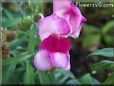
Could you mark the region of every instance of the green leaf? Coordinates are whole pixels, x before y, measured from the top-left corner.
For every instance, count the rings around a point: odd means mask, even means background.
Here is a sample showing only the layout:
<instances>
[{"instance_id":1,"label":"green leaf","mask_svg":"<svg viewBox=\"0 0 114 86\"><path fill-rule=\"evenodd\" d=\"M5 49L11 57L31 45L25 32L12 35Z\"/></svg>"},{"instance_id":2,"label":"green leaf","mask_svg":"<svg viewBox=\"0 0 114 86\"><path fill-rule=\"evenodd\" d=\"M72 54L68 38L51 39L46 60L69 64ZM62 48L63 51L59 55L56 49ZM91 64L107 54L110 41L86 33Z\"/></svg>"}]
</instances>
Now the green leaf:
<instances>
[{"instance_id":1,"label":"green leaf","mask_svg":"<svg viewBox=\"0 0 114 86\"><path fill-rule=\"evenodd\" d=\"M107 24L103 26L102 29L101 29L103 34L105 34L112 29L113 29L114 25L114 21L108 21L110 22L106 23Z\"/></svg>"},{"instance_id":2,"label":"green leaf","mask_svg":"<svg viewBox=\"0 0 114 86\"><path fill-rule=\"evenodd\" d=\"M34 84L35 81L33 80L35 80L34 75L33 68L29 62L30 61L26 61L26 71L24 77L24 84Z\"/></svg>"},{"instance_id":3,"label":"green leaf","mask_svg":"<svg viewBox=\"0 0 114 86\"><path fill-rule=\"evenodd\" d=\"M106 45L111 46L113 46L114 39L112 35L111 34L109 35L105 35L104 38L103 38L106 44Z\"/></svg>"},{"instance_id":4,"label":"green leaf","mask_svg":"<svg viewBox=\"0 0 114 86\"><path fill-rule=\"evenodd\" d=\"M26 32L20 31L18 31L18 35L16 39L12 41L7 43L7 44L10 48L11 50L15 50L17 47L21 45L21 42L22 44L25 40L25 39L27 36Z\"/></svg>"},{"instance_id":5,"label":"green leaf","mask_svg":"<svg viewBox=\"0 0 114 86\"><path fill-rule=\"evenodd\" d=\"M103 85L114 85L114 72L109 76L108 77L103 83Z\"/></svg>"},{"instance_id":6,"label":"green leaf","mask_svg":"<svg viewBox=\"0 0 114 86\"><path fill-rule=\"evenodd\" d=\"M14 18L12 19L7 19L2 21L3 26L6 27L12 27L17 25L21 20L21 18Z\"/></svg>"},{"instance_id":7,"label":"green leaf","mask_svg":"<svg viewBox=\"0 0 114 86\"><path fill-rule=\"evenodd\" d=\"M9 78L10 80L12 76L15 69L16 65L14 65L10 64L12 65L3 66L2 75L2 84L6 84L11 82L7 82L9 81Z\"/></svg>"},{"instance_id":8,"label":"green leaf","mask_svg":"<svg viewBox=\"0 0 114 86\"><path fill-rule=\"evenodd\" d=\"M69 84L73 82L75 83L73 84L80 84L80 83L70 71L65 71L61 69L57 68L57 73L55 73L55 78L62 84Z\"/></svg>"},{"instance_id":9,"label":"green leaf","mask_svg":"<svg viewBox=\"0 0 114 86\"><path fill-rule=\"evenodd\" d=\"M80 85L81 84L79 80L77 79L72 79L68 81L64 84L71 85Z\"/></svg>"},{"instance_id":10,"label":"green leaf","mask_svg":"<svg viewBox=\"0 0 114 86\"><path fill-rule=\"evenodd\" d=\"M52 75L54 74L48 71L44 72L45 71L39 71L38 70L39 74L38 77L39 75L40 84L59 84L54 75Z\"/></svg>"},{"instance_id":11,"label":"green leaf","mask_svg":"<svg viewBox=\"0 0 114 86\"><path fill-rule=\"evenodd\" d=\"M91 70L94 71L98 71L106 69L114 69L114 62L112 61L104 60L102 61L92 65Z\"/></svg>"},{"instance_id":12,"label":"green leaf","mask_svg":"<svg viewBox=\"0 0 114 86\"><path fill-rule=\"evenodd\" d=\"M20 55L13 57L9 58L11 57L7 58L9 59L3 60L3 65L10 65L10 64L14 65L21 62L26 60L30 58L33 54L33 52L31 51L29 52L25 52Z\"/></svg>"},{"instance_id":13,"label":"green leaf","mask_svg":"<svg viewBox=\"0 0 114 86\"><path fill-rule=\"evenodd\" d=\"M25 39L24 36L21 40L18 38L14 40L9 43L8 42L8 46L9 46L11 50L15 50Z\"/></svg>"},{"instance_id":14,"label":"green leaf","mask_svg":"<svg viewBox=\"0 0 114 86\"><path fill-rule=\"evenodd\" d=\"M82 84L89 85L97 85L101 83L92 77L91 76L88 72L87 74L86 74L79 79L79 80Z\"/></svg>"},{"instance_id":15,"label":"green leaf","mask_svg":"<svg viewBox=\"0 0 114 86\"><path fill-rule=\"evenodd\" d=\"M107 57L111 57L114 58L114 48L103 48L105 49L101 49L96 51L92 53L87 56L88 57L96 55Z\"/></svg>"},{"instance_id":16,"label":"green leaf","mask_svg":"<svg viewBox=\"0 0 114 86\"><path fill-rule=\"evenodd\" d=\"M28 33L29 34L28 47L28 51L35 48L39 43L38 34L37 36L38 31L37 26L36 24L32 24L30 29Z\"/></svg>"},{"instance_id":17,"label":"green leaf","mask_svg":"<svg viewBox=\"0 0 114 86\"><path fill-rule=\"evenodd\" d=\"M100 35L96 34L93 34L85 36L83 40L82 45L84 48L88 48L93 45L98 45L100 41ZM94 40L93 41L93 39L94 39Z\"/></svg>"},{"instance_id":18,"label":"green leaf","mask_svg":"<svg viewBox=\"0 0 114 86\"><path fill-rule=\"evenodd\" d=\"M84 24L83 27L85 29L83 29L85 37L86 35L95 34L99 34L99 29L97 27L90 25Z\"/></svg>"},{"instance_id":19,"label":"green leaf","mask_svg":"<svg viewBox=\"0 0 114 86\"><path fill-rule=\"evenodd\" d=\"M58 71L55 75L55 77L59 78L60 77L62 76L60 75L64 76L68 76L66 77L74 79L76 77L69 71L65 71L61 69L58 68L57 71Z\"/></svg>"},{"instance_id":20,"label":"green leaf","mask_svg":"<svg viewBox=\"0 0 114 86\"><path fill-rule=\"evenodd\" d=\"M5 15L9 18L7 19L12 19L13 18L13 14L9 11L6 9L4 9L4 11Z\"/></svg>"}]
</instances>

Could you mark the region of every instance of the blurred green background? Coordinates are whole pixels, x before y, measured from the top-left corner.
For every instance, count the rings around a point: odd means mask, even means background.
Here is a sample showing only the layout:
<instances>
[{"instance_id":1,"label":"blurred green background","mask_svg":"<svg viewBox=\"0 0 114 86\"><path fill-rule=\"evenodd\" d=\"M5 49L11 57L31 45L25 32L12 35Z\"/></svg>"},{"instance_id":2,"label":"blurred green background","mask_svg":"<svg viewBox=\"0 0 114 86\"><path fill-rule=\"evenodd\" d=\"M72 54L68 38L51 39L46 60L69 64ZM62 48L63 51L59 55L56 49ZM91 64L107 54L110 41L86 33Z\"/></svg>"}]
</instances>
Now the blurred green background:
<instances>
[{"instance_id":1,"label":"blurred green background","mask_svg":"<svg viewBox=\"0 0 114 86\"><path fill-rule=\"evenodd\" d=\"M1 50L2 48L2 84L73 84L77 85L84 84L90 85L101 84L113 84L114 78L114 49L113 51L114 43L114 7L79 7L83 15L87 18L87 22L83 25L81 33L79 38L78 39L74 39L70 37L69 38L71 42L72 46L72 49L70 50L71 62L71 70L67 72L59 68L53 68L52 70L44 72L36 69L33 64L33 61L34 55L38 50L40 39L38 35L38 27L37 22L40 18L39 13L41 13L45 16L50 15L52 12L52 0L47 0L49 1L43 0L2 0L2 17L2 27L0 27L0 33L2 33L2 39L0 39L2 43ZM103 4L104 3L113 3L114 5L114 0L104 0L107 2L104 2L101 0ZM74 0L74 3L76 3L76 0Z\"/></svg>"}]
</instances>

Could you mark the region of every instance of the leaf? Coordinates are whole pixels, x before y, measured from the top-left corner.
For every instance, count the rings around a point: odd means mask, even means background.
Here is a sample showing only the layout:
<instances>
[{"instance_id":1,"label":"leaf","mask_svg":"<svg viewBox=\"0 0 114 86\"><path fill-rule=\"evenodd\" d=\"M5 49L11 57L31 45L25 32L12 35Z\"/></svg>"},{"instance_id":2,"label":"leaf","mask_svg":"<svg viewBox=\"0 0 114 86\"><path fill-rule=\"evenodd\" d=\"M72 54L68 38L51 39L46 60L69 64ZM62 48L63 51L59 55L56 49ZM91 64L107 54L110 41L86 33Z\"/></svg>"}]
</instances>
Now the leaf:
<instances>
[{"instance_id":1,"label":"leaf","mask_svg":"<svg viewBox=\"0 0 114 86\"><path fill-rule=\"evenodd\" d=\"M80 83L70 71L65 71L61 69L57 69L57 73L55 73L55 78L62 84L71 84L69 83L74 82L74 84L80 84Z\"/></svg>"},{"instance_id":2,"label":"leaf","mask_svg":"<svg viewBox=\"0 0 114 86\"><path fill-rule=\"evenodd\" d=\"M105 34L112 29L113 29L114 25L114 21L110 21L104 25L101 30L102 30L102 33Z\"/></svg>"},{"instance_id":3,"label":"leaf","mask_svg":"<svg viewBox=\"0 0 114 86\"><path fill-rule=\"evenodd\" d=\"M16 65L14 65L10 64L12 65L3 66L2 75L2 84L6 84L11 82L7 82L9 81L9 78L10 80L15 69Z\"/></svg>"},{"instance_id":4,"label":"leaf","mask_svg":"<svg viewBox=\"0 0 114 86\"><path fill-rule=\"evenodd\" d=\"M98 45L100 41L100 35L96 34L93 34L85 36L83 40L82 45L84 48L88 48L93 45ZM93 39L94 39L94 40L93 41Z\"/></svg>"},{"instance_id":5,"label":"leaf","mask_svg":"<svg viewBox=\"0 0 114 86\"><path fill-rule=\"evenodd\" d=\"M21 62L26 60L32 56L33 54L33 52L31 51L29 52L25 52L20 55L13 57L7 59L3 61L3 65L10 65L10 64L14 65Z\"/></svg>"},{"instance_id":6,"label":"leaf","mask_svg":"<svg viewBox=\"0 0 114 86\"><path fill-rule=\"evenodd\" d=\"M8 43L8 47L9 46L11 50L14 50L24 42L26 37L27 37L27 36L26 32L20 31L18 31L18 37L14 40Z\"/></svg>"},{"instance_id":7,"label":"leaf","mask_svg":"<svg viewBox=\"0 0 114 86\"><path fill-rule=\"evenodd\" d=\"M79 80L82 84L89 85L97 85L101 83L92 77L91 76L88 72L87 74L86 74L79 79Z\"/></svg>"},{"instance_id":8,"label":"leaf","mask_svg":"<svg viewBox=\"0 0 114 86\"><path fill-rule=\"evenodd\" d=\"M85 37L87 35L95 34L98 34L99 33L99 29L96 27L91 25L83 24L83 28L85 29L83 29Z\"/></svg>"},{"instance_id":9,"label":"leaf","mask_svg":"<svg viewBox=\"0 0 114 86\"><path fill-rule=\"evenodd\" d=\"M106 35L104 36L104 40L106 44L106 45L111 46L113 46L113 43L114 39L112 35L110 34L111 35Z\"/></svg>"},{"instance_id":10,"label":"leaf","mask_svg":"<svg viewBox=\"0 0 114 86\"><path fill-rule=\"evenodd\" d=\"M114 72L109 76L108 77L103 83L103 85L114 85Z\"/></svg>"},{"instance_id":11,"label":"leaf","mask_svg":"<svg viewBox=\"0 0 114 86\"><path fill-rule=\"evenodd\" d=\"M57 80L56 80L54 75L50 72L49 71L43 72L45 71L39 71L39 75L38 75L40 82L40 84L59 84Z\"/></svg>"},{"instance_id":12,"label":"leaf","mask_svg":"<svg viewBox=\"0 0 114 86\"><path fill-rule=\"evenodd\" d=\"M13 17L13 14L11 12L6 9L4 9L4 12L6 16L10 19L14 18Z\"/></svg>"},{"instance_id":13,"label":"leaf","mask_svg":"<svg viewBox=\"0 0 114 86\"><path fill-rule=\"evenodd\" d=\"M55 75L55 77L59 78L60 76L61 78L61 74L63 76L67 76L69 78L73 78L74 80L75 76L69 71L65 71L61 69L57 69L58 71Z\"/></svg>"},{"instance_id":14,"label":"leaf","mask_svg":"<svg viewBox=\"0 0 114 86\"><path fill-rule=\"evenodd\" d=\"M92 56L97 55L101 56L114 58L114 48L103 48L105 49L101 49L96 51L92 53L87 56L88 57Z\"/></svg>"},{"instance_id":15,"label":"leaf","mask_svg":"<svg viewBox=\"0 0 114 86\"><path fill-rule=\"evenodd\" d=\"M72 79L68 81L64 84L71 85L80 85L81 84L79 80L77 79Z\"/></svg>"},{"instance_id":16,"label":"leaf","mask_svg":"<svg viewBox=\"0 0 114 86\"><path fill-rule=\"evenodd\" d=\"M37 25L36 24L32 24L30 29L28 33L29 34L28 47L28 51L35 48L39 43L39 40L37 35L38 33Z\"/></svg>"},{"instance_id":17,"label":"leaf","mask_svg":"<svg viewBox=\"0 0 114 86\"><path fill-rule=\"evenodd\" d=\"M7 19L2 21L3 27L12 27L17 25L21 20L20 16L19 18Z\"/></svg>"},{"instance_id":18,"label":"leaf","mask_svg":"<svg viewBox=\"0 0 114 86\"><path fill-rule=\"evenodd\" d=\"M33 68L29 62L30 61L26 61L26 71L24 77L24 84L34 84L35 83L34 79L35 80L33 69Z\"/></svg>"},{"instance_id":19,"label":"leaf","mask_svg":"<svg viewBox=\"0 0 114 86\"><path fill-rule=\"evenodd\" d=\"M114 62L112 61L104 60L102 61L92 65L91 70L94 71L98 71L106 69L113 69L114 67Z\"/></svg>"}]
</instances>

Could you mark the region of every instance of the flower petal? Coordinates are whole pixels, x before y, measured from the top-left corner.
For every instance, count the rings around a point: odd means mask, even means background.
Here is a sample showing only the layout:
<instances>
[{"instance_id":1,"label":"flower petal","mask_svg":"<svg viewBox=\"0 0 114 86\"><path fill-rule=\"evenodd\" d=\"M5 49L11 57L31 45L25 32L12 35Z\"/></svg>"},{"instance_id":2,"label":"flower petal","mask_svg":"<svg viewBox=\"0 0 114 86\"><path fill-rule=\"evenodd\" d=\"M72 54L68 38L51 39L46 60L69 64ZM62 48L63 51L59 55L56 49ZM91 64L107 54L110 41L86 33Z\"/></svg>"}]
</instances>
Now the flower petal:
<instances>
[{"instance_id":1,"label":"flower petal","mask_svg":"<svg viewBox=\"0 0 114 86\"><path fill-rule=\"evenodd\" d=\"M60 17L64 17L64 15L71 7L72 0L53 0L53 12L55 13Z\"/></svg>"},{"instance_id":2,"label":"flower petal","mask_svg":"<svg viewBox=\"0 0 114 86\"><path fill-rule=\"evenodd\" d=\"M77 31L79 26L81 22L81 17L79 16L74 15L76 14L72 14L70 17L69 22L72 28L72 34L76 32Z\"/></svg>"},{"instance_id":3,"label":"flower petal","mask_svg":"<svg viewBox=\"0 0 114 86\"><path fill-rule=\"evenodd\" d=\"M83 24L86 20L86 19L81 13L77 6L75 6L72 2L71 6L73 13L70 14L70 16L69 21L72 28L72 34L71 35L75 34L77 36L73 36L71 37L77 38L79 36L81 29L81 28ZM67 18L67 20L68 20L68 19Z\"/></svg>"},{"instance_id":4,"label":"flower petal","mask_svg":"<svg viewBox=\"0 0 114 86\"><path fill-rule=\"evenodd\" d=\"M70 35L74 38L78 38L80 34L82 27L84 21L85 23L86 19L86 18L82 16L82 19L80 24L78 28L75 32L76 33L74 33Z\"/></svg>"},{"instance_id":5,"label":"flower petal","mask_svg":"<svg viewBox=\"0 0 114 86\"><path fill-rule=\"evenodd\" d=\"M63 68L64 70L69 71L71 68L70 63L69 61L67 66Z\"/></svg>"},{"instance_id":6,"label":"flower petal","mask_svg":"<svg viewBox=\"0 0 114 86\"><path fill-rule=\"evenodd\" d=\"M55 34L65 35L63 36L67 35L70 31L70 29L65 19L59 17L54 14L53 14L49 16L44 18L45 19L40 19L38 23L39 27L39 35L41 39L42 40L43 40L49 36L50 35L54 33Z\"/></svg>"},{"instance_id":7,"label":"flower petal","mask_svg":"<svg viewBox=\"0 0 114 86\"><path fill-rule=\"evenodd\" d=\"M53 2L54 6L53 4L54 13L58 16L65 19L66 20L68 25L69 25L70 29L70 34L69 32L68 36L72 36L73 38L77 38L79 36L83 22L87 21L86 20L86 18L84 18L80 11L78 7L74 5L75 4L71 1L73 0L64 0L60 1L58 0L54 0ZM61 4L62 3L64 4Z\"/></svg>"},{"instance_id":8,"label":"flower petal","mask_svg":"<svg viewBox=\"0 0 114 86\"><path fill-rule=\"evenodd\" d=\"M60 67L63 68L67 67L69 61L68 57L69 58L67 54L65 53L56 52L52 54L51 55L51 60L54 66Z\"/></svg>"},{"instance_id":9,"label":"flower petal","mask_svg":"<svg viewBox=\"0 0 114 86\"><path fill-rule=\"evenodd\" d=\"M68 39L60 35L54 34L51 35L47 38L42 41L40 45L40 49L44 49L49 51L50 52L60 52L64 53L70 50L71 47L70 42Z\"/></svg>"},{"instance_id":10,"label":"flower petal","mask_svg":"<svg viewBox=\"0 0 114 86\"><path fill-rule=\"evenodd\" d=\"M47 70L51 69L52 67L51 60L50 62L50 57L49 53L45 50L41 50L37 53L36 54L34 58L34 63L35 67L39 69L44 71Z\"/></svg>"}]
</instances>

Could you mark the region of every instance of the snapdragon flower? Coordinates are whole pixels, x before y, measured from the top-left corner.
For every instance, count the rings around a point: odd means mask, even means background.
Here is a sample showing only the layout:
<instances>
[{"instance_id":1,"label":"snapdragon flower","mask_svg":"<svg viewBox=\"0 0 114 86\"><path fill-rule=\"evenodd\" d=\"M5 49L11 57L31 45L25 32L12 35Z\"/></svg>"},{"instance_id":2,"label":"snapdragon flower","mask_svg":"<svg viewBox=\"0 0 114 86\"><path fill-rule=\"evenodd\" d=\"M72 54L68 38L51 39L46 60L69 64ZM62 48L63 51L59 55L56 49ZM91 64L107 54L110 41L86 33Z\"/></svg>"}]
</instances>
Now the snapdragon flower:
<instances>
[{"instance_id":1,"label":"snapdragon flower","mask_svg":"<svg viewBox=\"0 0 114 86\"><path fill-rule=\"evenodd\" d=\"M83 24L86 20L86 19L81 13L79 9L73 4L72 0L53 0L53 13L50 15L39 20L38 22L39 30L39 34L41 41L40 47L38 52L35 54L34 63L34 64L37 69L44 70L49 70L54 67L59 67L64 69L65 70L70 70L70 58L69 51L71 47L69 40L66 38L70 36L74 38L78 38L81 30L81 28Z\"/></svg>"}]
</instances>

